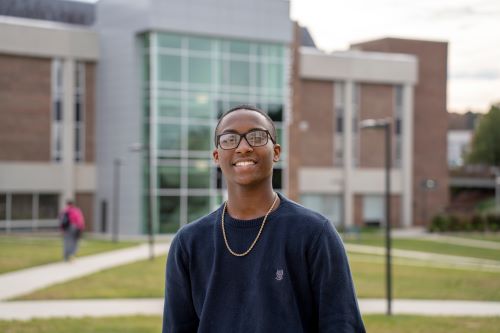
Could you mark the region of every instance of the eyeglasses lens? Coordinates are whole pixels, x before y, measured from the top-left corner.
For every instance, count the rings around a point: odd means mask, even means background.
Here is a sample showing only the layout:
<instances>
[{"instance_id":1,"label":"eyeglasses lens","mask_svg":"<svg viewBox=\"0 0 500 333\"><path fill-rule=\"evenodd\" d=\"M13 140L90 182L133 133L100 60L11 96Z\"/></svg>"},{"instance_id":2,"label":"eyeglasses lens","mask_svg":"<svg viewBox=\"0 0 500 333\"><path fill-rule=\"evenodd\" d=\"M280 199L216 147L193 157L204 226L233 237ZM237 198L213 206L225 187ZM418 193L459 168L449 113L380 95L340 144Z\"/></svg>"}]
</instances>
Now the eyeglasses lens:
<instances>
[{"instance_id":1,"label":"eyeglasses lens","mask_svg":"<svg viewBox=\"0 0 500 333\"><path fill-rule=\"evenodd\" d=\"M222 149L232 149L236 148L239 144L242 138L245 137L249 145L253 147L257 147L265 145L267 142L267 137L268 135L266 131L256 130L257 131L252 131L245 134L230 133L224 134L219 137L219 144Z\"/></svg>"}]
</instances>

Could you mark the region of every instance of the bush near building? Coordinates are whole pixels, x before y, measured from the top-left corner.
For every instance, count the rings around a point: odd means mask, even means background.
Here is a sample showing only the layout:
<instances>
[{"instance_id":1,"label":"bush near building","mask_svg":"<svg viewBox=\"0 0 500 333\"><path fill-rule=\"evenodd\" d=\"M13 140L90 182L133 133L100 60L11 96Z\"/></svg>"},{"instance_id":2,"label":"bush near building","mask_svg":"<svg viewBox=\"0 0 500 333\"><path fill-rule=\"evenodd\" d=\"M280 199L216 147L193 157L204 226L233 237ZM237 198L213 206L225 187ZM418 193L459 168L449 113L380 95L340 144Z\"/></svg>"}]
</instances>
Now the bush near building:
<instances>
[{"instance_id":1,"label":"bush near building","mask_svg":"<svg viewBox=\"0 0 500 333\"><path fill-rule=\"evenodd\" d=\"M434 217L428 229L431 232L465 231L491 231L493 232L500 231L500 214L486 214L488 215L475 214L471 216L459 215L451 215L439 214Z\"/></svg>"}]
</instances>

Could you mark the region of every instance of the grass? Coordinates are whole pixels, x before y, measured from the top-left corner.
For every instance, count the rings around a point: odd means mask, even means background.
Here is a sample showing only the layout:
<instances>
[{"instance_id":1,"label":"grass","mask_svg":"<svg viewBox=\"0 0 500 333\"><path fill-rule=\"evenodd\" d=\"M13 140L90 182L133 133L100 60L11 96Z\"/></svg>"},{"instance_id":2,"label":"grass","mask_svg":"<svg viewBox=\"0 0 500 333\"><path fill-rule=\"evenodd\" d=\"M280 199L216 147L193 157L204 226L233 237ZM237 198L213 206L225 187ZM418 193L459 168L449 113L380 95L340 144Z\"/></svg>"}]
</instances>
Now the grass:
<instances>
[{"instance_id":1,"label":"grass","mask_svg":"<svg viewBox=\"0 0 500 333\"><path fill-rule=\"evenodd\" d=\"M18 298L22 300L41 299L76 299L99 298L134 298L163 297L164 292L164 273L165 257L158 257L152 262L147 260L107 270L74 280L52 286ZM408 264L399 264L395 261L393 274L394 284L394 294L395 298L477 300L500 301L500 273L419 266ZM383 257L366 255L350 254L350 261L358 296L362 298L385 297L385 286Z\"/></svg>"},{"instance_id":2,"label":"grass","mask_svg":"<svg viewBox=\"0 0 500 333\"><path fill-rule=\"evenodd\" d=\"M452 244L442 243L436 241L412 238L395 238L391 240L393 248L398 249L418 251L450 255L461 256L485 259L498 260L500 261L500 251L493 249L478 248L469 246L464 246ZM359 238L353 238L347 237L343 240L348 244L357 244L384 247L384 236L380 234L361 234Z\"/></svg>"},{"instance_id":3,"label":"grass","mask_svg":"<svg viewBox=\"0 0 500 333\"><path fill-rule=\"evenodd\" d=\"M4 235L0 237L0 274L34 266L46 264L62 260L62 238L58 237L48 237L6 236ZM88 239L83 238L80 244L78 256L83 256L128 247L137 244L137 242L124 242L114 243L109 241Z\"/></svg>"},{"instance_id":4,"label":"grass","mask_svg":"<svg viewBox=\"0 0 500 333\"><path fill-rule=\"evenodd\" d=\"M447 333L451 332L458 333L489 333L498 332L498 327L500 327L500 317L490 317L486 318L472 317L432 317L400 315L396 316L388 317L381 315L370 315L363 317L365 323L366 331L372 333L390 333L394 332L417 333Z\"/></svg>"},{"instance_id":5,"label":"grass","mask_svg":"<svg viewBox=\"0 0 500 333\"><path fill-rule=\"evenodd\" d=\"M460 233L447 234L445 235L452 236L462 238L473 239L490 241L495 242L500 242L500 232L494 232L496 233L491 232L485 233L480 232L466 233L462 233L458 232Z\"/></svg>"},{"instance_id":6,"label":"grass","mask_svg":"<svg viewBox=\"0 0 500 333\"><path fill-rule=\"evenodd\" d=\"M28 321L0 321L0 331L4 333L64 333L68 332L77 333L151 333L160 332L162 320L160 316L136 316L134 317L114 317L71 319L40 319ZM368 315L363 317L367 332L374 333L425 333L429 332L438 333L467 333L471 332L480 333L490 333L497 332L500 325L500 317L488 317L484 318L476 317L432 317L399 315L388 318L382 315Z\"/></svg>"},{"instance_id":7,"label":"grass","mask_svg":"<svg viewBox=\"0 0 500 333\"><path fill-rule=\"evenodd\" d=\"M76 333L157 333L161 331L162 319L158 316L135 316L133 317L115 317L93 318L38 319L27 321L0 321L0 332L7 333L65 333L69 332Z\"/></svg>"},{"instance_id":8,"label":"grass","mask_svg":"<svg viewBox=\"0 0 500 333\"><path fill-rule=\"evenodd\" d=\"M395 298L430 299L471 300L500 301L500 273L454 269L419 266L408 264L400 264L396 261L393 267L393 294ZM349 256L358 298L378 298L385 297L385 265L382 257L352 254Z\"/></svg>"},{"instance_id":9,"label":"grass","mask_svg":"<svg viewBox=\"0 0 500 333\"><path fill-rule=\"evenodd\" d=\"M160 256L151 261L149 260L141 261L105 270L97 273L42 289L34 292L34 293L16 298L20 300L67 299L84 299L103 298L107 299L116 298L142 298L163 297L164 293L164 276L166 256Z\"/></svg>"}]
</instances>

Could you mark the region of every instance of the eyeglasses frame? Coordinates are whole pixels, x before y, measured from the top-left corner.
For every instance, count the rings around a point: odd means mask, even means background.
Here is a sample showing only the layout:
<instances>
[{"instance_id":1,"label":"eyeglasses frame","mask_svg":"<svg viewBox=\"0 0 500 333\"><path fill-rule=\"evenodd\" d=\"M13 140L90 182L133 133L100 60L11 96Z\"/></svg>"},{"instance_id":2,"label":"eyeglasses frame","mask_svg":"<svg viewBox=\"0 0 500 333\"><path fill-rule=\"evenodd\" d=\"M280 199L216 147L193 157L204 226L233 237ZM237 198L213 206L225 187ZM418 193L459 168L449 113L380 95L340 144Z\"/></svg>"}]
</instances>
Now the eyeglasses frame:
<instances>
[{"instance_id":1,"label":"eyeglasses frame","mask_svg":"<svg viewBox=\"0 0 500 333\"><path fill-rule=\"evenodd\" d=\"M216 139L217 145L216 147L225 150L230 150L238 148L243 138L245 140L249 146L253 148L265 146L268 142L268 139L265 144L257 146L254 146L250 144L246 137L246 135L253 132L260 131L266 132L267 136L265 138L270 139L273 144L276 144L276 142L269 131L264 129L254 129L242 134L235 132L228 132L217 135ZM220 144L220 137L227 134L234 134L239 135L239 141L237 145L233 148L223 148Z\"/></svg>"}]
</instances>

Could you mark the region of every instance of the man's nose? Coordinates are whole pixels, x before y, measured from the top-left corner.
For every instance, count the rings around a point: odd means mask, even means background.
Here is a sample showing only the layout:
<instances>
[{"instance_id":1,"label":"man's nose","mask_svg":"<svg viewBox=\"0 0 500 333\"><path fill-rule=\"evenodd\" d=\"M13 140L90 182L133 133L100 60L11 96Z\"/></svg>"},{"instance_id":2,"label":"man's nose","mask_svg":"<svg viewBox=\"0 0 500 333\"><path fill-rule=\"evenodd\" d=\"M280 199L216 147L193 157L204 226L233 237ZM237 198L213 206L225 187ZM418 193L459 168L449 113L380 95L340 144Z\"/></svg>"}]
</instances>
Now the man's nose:
<instances>
[{"instance_id":1,"label":"man's nose","mask_svg":"<svg viewBox=\"0 0 500 333\"><path fill-rule=\"evenodd\" d=\"M253 147L249 144L246 138L247 137L242 137L240 141L238 146L236 148L236 152L243 153L250 151L253 151Z\"/></svg>"}]
</instances>

